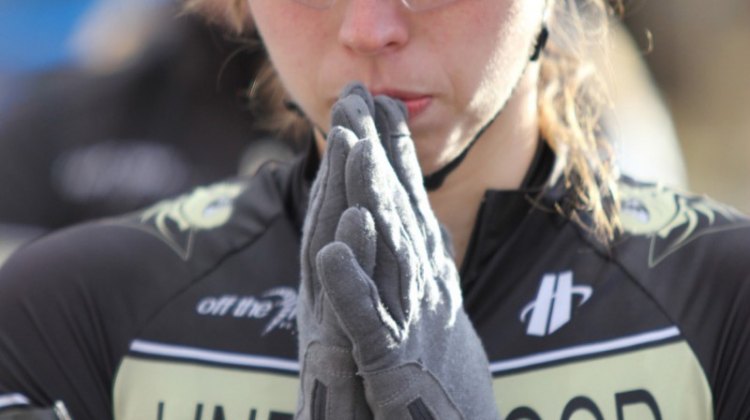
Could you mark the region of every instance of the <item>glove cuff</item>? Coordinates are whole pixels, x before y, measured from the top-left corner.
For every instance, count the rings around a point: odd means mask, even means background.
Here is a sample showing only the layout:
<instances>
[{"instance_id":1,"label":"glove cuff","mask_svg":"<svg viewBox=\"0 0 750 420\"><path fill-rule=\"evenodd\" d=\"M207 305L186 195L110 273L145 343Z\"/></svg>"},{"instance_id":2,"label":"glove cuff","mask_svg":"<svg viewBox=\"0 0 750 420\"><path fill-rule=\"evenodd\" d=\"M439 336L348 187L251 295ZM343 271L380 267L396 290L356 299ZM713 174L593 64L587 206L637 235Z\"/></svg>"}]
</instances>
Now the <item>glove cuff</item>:
<instances>
[{"instance_id":1,"label":"glove cuff","mask_svg":"<svg viewBox=\"0 0 750 420\"><path fill-rule=\"evenodd\" d=\"M317 342L313 342L306 349L303 359L300 389L296 419L309 420L329 420L344 419L367 420L372 419L372 415L367 407L361 378L356 375L356 366L351 356L351 350L337 347L324 346Z\"/></svg>"},{"instance_id":2,"label":"glove cuff","mask_svg":"<svg viewBox=\"0 0 750 420\"><path fill-rule=\"evenodd\" d=\"M465 420L443 385L431 372L419 363L415 362L402 365L395 368L374 372L361 374L364 380L365 394L376 419L413 420Z\"/></svg>"}]
</instances>

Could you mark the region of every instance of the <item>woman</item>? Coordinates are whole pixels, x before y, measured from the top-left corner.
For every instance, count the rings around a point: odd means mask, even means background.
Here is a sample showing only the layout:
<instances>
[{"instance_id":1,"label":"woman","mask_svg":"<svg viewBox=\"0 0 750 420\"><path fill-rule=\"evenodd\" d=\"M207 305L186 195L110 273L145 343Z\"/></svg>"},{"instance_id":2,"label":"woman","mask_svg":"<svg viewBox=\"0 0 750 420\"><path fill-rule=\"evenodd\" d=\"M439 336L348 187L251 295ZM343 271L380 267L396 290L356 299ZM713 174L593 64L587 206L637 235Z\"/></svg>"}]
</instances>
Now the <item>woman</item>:
<instances>
[{"instance_id":1,"label":"woman","mask_svg":"<svg viewBox=\"0 0 750 420\"><path fill-rule=\"evenodd\" d=\"M28 246L11 258L0 274L0 407L32 418L34 408L63 402L74 418L162 419L175 418L338 418L345 412L356 418L495 418L497 409L503 419L571 418L586 413L595 418L747 418L750 368L744 359L750 344L748 299L750 292L748 220L728 208L704 199L615 177L597 121L602 103L601 92L586 64L586 56L597 44L608 12L603 1L451 0L372 1L250 0L229 10L237 23L254 23L278 78L260 84L259 109L287 119L273 104L294 103L313 148L293 165L269 165L251 180L235 180L205 188L133 215L65 230ZM438 219L450 234L455 264L447 258ZM388 98L371 99L370 92L404 102L406 113ZM429 196L415 180L421 170ZM274 89L276 80L286 89L283 98Z\"/></svg>"}]
</instances>

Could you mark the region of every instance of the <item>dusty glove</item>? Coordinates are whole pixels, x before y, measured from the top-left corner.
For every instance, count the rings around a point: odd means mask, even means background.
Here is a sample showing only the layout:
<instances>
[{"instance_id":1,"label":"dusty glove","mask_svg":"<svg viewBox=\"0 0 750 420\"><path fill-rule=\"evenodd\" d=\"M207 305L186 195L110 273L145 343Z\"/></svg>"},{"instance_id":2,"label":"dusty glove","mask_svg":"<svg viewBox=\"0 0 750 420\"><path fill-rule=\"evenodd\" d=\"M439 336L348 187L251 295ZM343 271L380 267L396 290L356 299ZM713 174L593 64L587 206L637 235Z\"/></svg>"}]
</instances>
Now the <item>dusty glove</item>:
<instances>
[{"instance_id":1,"label":"dusty glove","mask_svg":"<svg viewBox=\"0 0 750 420\"><path fill-rule=\"evenodd\" d=\"M351 111L345 117L354 120L342 124L361 140L353 144L346 159L345 189L348 208L341 217L333 241L317 253L318 278L341 326L353 345L353 356L364 382L367 401L376 419L403 420L426 419L495 419L499 417L493 395L487 359L479 339L463 309L457 271L444 243L440 227L429 206L413 144L406 125L404 106L385 97L378 97L373 101L364 88L349 88L352 94L342 100Z\"/></svg>"},{"instance_id":2,"label":"dusty glove","mask_svg":"<svg viewBox=\"0 0 750 420\"><path fill-rule=\"evenodd\" d=\"M311 189L309 204L303 231L301 259L301 282L297 312L297 321L299 336L299 358L302 367L300 377L300 392L297 412L295 418L309 420L328 420L349 419L364 420L373 418L365 400L361 378L356 376L356 368L351 353L351 344L327 302L315 270L315 258L322 247L332 242L342 214L348 206L344 187L345 163L349 152L357 138L349 131L341 129L332 129L327 140L327 150L323 157L317 177ZM340 107L334 113L337 119L346 119L347 108Z\"/></svg>"}]
</instances>

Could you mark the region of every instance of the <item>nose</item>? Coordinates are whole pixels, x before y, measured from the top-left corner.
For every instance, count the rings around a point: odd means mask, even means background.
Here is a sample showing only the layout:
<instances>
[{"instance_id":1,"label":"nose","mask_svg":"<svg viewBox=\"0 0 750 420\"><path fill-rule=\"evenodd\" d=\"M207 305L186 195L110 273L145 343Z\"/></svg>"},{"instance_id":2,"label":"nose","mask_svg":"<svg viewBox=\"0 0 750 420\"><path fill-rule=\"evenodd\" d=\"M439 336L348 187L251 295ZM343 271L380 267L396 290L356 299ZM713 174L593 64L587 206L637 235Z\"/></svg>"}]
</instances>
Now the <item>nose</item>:
<instances>
[{"instance_id":1,"label":"nose","mask_svg":"<svg viewBox=\"0 0 750 420\"><path fill-rule=\"evenodd\" d=\"M346 0L344 16L339 31L339 41L350 50L360 55L375 55L398 49L409 40L409 27L405 8L399 0Z\"/></svg>"}]
</instances>

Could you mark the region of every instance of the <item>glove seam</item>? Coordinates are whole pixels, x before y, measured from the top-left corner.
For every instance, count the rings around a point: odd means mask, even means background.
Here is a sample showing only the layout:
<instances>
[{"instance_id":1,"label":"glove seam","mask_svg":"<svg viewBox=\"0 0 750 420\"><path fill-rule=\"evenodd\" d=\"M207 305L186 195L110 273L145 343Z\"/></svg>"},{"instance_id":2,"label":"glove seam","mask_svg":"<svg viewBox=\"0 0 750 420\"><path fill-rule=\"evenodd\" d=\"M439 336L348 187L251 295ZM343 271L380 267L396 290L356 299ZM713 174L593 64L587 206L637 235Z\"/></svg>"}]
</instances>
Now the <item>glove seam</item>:
<instances>
[{"instance_id":1,"label":"glove seam","mask_svg":"<svg viewBox=\"0 0 750 420\"><path fill-rule=\"evenodd\" d=\"M408 366L415 366L421 371L427 371L422 364L411 362L410 363L402 364L398 366L369 373L362 373L363 378L385 375L401 369ZM405 391L409 390L413 383L412 377L408 376L406 386L396 390L383 400L377 402L378 406L382 407L386 406L395 400Z\"/></svg>"},{"instance_id":2,"label":"glove seam","mask_svg":"<svg viewBox=\"0 0 750 420\"><path fill-rule=\"evenodd\" d=\"M413 381L410 376L406 385L403 389L396 390L389 396L384 400L380 401L377 403L379 407L384 407L390 404L397 399L399 395L403 392L408 390L412 387Z\"/></svg>"}]
</instances>

